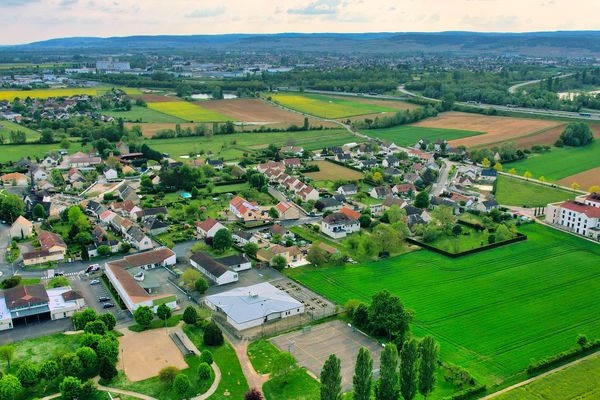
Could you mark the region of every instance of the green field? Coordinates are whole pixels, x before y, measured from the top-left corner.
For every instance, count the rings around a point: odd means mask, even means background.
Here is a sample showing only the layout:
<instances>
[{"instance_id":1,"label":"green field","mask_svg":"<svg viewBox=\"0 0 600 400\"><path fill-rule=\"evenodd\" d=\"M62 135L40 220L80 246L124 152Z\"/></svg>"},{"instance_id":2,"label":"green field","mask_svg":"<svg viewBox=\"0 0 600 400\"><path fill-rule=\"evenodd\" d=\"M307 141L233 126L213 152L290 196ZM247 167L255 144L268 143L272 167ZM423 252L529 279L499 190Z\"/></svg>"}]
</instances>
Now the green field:
<instances>
[{"instance_id":1,"label":"green field","mask_svg":"<svg viewBox=\"0 0 600 400\"><path fill-rule=\"evenodd\" d=\"M176 101L172 102L164 102L148 103L148 107L153 110L176 117L189 122L224 122L232 119L231 118L216 112L207 109L195 104L183 101Z\"/></svg>"},{"instance_id":2,"label":"green field","mask_svg":"<svg viewBox=\"0 0 600 400\"><path fill-rule=\"evenodd\" d=\"M329 146L338 145L358 140L355 136L344 130L323 130L320 131L284 132L262 133L239 133L227 135L217 135L209 137L195 137L147 140L148 145L161 152L168 153L171 157L176 159L180 156L199 151L211 152L218 157L223 157L226 161L240 159L244 152L252 152L266 147L270 144L281 146L290 144L303 147L308 150L314 150Z\"/></svg>"},{"instance_id":3,"label":"green field","mask_svg":"<svg viewBox=\"0 0 600 400\"><path fill-rule=\"evenodd\" d=\"M14 358L11 364L11 368L16 367L22 362L26 361L39 363L55 356L61 355L68 352L73 352L79 347L79 343L81 339L81 335L67 335L60 333L32 339L20 341L14 343L15 351Z\"/></svg>"},{"instance_id":4,"label":"green field","mask_svg":"<svg viewBox=\"0 0 600 400\"><path fill-rule=\"evenodd\" d=\"M573 192L549 186L504 175L499 175L496 182L495 195L498 202L503 205L534 207L539 206L544 206L550 203L562 201L575 198L577 194Z\"/></svg>"},{"instance_id":5,"label":"green field","mask_svg":"<svg viewBox=\"0 0 600 400\"><path fill-rule=\"evenodd\" d=\"M31 129L13 122L4 120L0 120L0 135L5 138L5 143L10 142L10 131L22 131L26 134L27 142L34 142L38 141L41 135L40 132Z\"/></svg>"},{"instance_id":6,"label":"green field","mask_svg":"<svg viewBox=\"0 0 600 400\"><path fill-rule=\"evenodd\" d=\"M512 168L517 169L517 174L522 175L527 171L531 172L534 178L543 176L550 181L555 181L593 168L600 167L600 140L595 140L590 145L579 147L566 147L560 148L552 147L551 152L536 155L532 155L528 158L523 160L504 165L505 170Z\"/></svg>"},{"instance_id":7,"label":"green field","mask_svg":"<svg viewBox=\"0 0 600 400\"><path fill-rule=\"evenodd\" d=\"M600 376L600 356L584 360L563 370L554 373L521 387L512 390L496 397L497 400L524 400L555 399L568 399L591 400L600 398L600 382L597 377Z\"/></svg>"},{"instance_id":8,"label":"green field","mask_svg":"<svg viewBox=\"0 0 600 400\"><path fill-rule=\"evenodd\" d=\"M391 112L395 113L399 111L398 109L355 101L350 98L346 98L332 97L323 95L311 94L278 93L270 95L273 101L284 106L304 113L314 115L320 117L334 119L369 114Z\"/></svg>"},{"instance_id":9,"label":"green field","mask_svg":"<svg viewBox=\"0 0 600 400\"><path fill-rule=\"evenodd\" d=\"M485 132L480 132L454 129L432 128L412 126L397 126L395 127L382 129L364 130L361 132L367 135L384 140L393 142L401 146L413 146L421 139L427 139L430 141L434 141L438 139L445 140L453 140L482 134Z\"/></svg>"},{"instance_id":10,"label":"green field","mask_svg":"<svg viewBox=\"0 0 600 400\"><path fill-rule=\"evenodd\" d=\"M543 226L528 224L519 229L530 237L527 241L463 257L455 260L423 250L376 262L340 267L302 267L287 271L290 276L339 304L343 304L352 297L367 302L375 292L386 289L399 296L407 307L415 311L416 318L413 324L413 331L418 337L431 333L440 343L440 355L443 360L466 368L478 381L489 385L503 382L512 378L523 378L525 369L531 362L574 347L578 333L594 339L600 337L600 317L597 312L600 306L600 267L597 262L600 252L598 245Z\"/></svg>"},{"instance_id":11,"label":"green field","mask_svg":"<svg viewBox=\"0 0 600 400\"><path fill-rule=\"evenodd\" d=\"M175 123L186 122L185 120L174 116L157 111L147 107L137 106L132 106L131 111L102 111L102 114L112 116L116 118L123 118L127 122L159 123Z\"/></svg>"},{"instance_id":12,"label":"green field","mask_svg":"<svg viewBox=\"0 0 600 400\"><path fill-rule=\"evenodd\" d=\"M53 97L64 97L87 94L88 95L94 96L102 94L111 89L111 87L105 86L100 86L96 87L70 88L52 88L44 89L22 90L0 90L0 100L7 100L11 101L16 98L24 99L28 97L43 99ZM130 95L141 94L141 90L134 88L119 87Z\"/></svg>"},{"instance_id":13,"label":"green field","mask_svg":"<svg viewBox=\"0 0 600 400\"><path fill-rule=\"evenodd\" d=\"M9 144L0 145L0 162L17 161L22 158L30 156L33 157L42 157L47 153L53 151L58 151L60 147L59 143L51 144L36 144L13 145ZM72 143L68 151L71 154L82 150L80 143Z\"/></svg>"}]
</instances>

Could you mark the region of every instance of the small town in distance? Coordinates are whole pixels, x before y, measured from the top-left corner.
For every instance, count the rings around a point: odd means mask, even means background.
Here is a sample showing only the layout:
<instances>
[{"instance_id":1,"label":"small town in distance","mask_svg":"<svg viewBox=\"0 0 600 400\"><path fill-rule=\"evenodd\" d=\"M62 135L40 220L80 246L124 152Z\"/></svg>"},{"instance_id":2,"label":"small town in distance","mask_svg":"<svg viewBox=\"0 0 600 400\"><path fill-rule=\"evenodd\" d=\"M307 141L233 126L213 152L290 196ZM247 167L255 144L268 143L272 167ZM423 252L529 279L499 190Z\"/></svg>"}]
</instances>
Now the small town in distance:
<instances>
[{"instance_id":1,"label":"small town in distance","mask_svg":"<svg viewBox=\"0 0 600 400\"><path fill-rule=\"evenodd\" d=\"M527 33L427 32L417 33L328 33L205 35L89 35L0 45L0 399L288 399L598 399L600 327L597 321L600 229L600 33L578 29ZM286 8L291 24L299 14L316 22L349 6L317 1L304 8ZM193 12L196 19L217 21L235 10L230 6ZM16 2L0 10L37 12L47 6ZM66 15L82 5L62 3Z\"/></svg>"}]
</instances>

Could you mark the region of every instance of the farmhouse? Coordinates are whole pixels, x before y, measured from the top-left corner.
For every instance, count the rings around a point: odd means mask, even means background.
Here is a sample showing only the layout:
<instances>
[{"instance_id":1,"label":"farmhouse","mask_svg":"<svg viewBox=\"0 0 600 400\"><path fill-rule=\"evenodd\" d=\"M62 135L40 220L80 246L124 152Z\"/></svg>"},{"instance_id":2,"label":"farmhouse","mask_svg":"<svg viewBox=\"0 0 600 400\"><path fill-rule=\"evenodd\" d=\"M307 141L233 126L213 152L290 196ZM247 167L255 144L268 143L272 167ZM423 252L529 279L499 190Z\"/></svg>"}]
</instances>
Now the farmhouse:
<instances>
[{"instance_id":1,"label":"farmhouse","mask_svg":"<svg viewBox=\"0 0 600 400\"><path fill-rule=\"evenodd\" d=\"M218 285L221 285L238 281L238 273L228 268L228 266L206 254L208 253L199 252L190 257L190 264L201 272Z\"/></svg>"},{"instance_id":2,"label":"farmhouse","mask_svg":"<svg viewBox=\"0 0 600 400\"><path fill-rule=\"evenodd\" d=\"M155 313L159 305L165 304L172 309L176 309L176 296L169 294L151 294L160 288L160 284L150 276L143 271L158 267L174 265L176 262L176 255L172 250L163 247L150 251L127 256L120 260L110 261L105 264L105 274L131 313L141 306L150 306Z\"/></svg>"},{"instance_id":3,"label":"farmhouse","mask_svg":"<svg viewBox=\"0 0 600 400\"><path fill-rule=\"evenodd\" d=\"M600 241L600 194L593 193L589 195L572 200L559 203L548 204L546 211L545 221L551 224L559 226L574 233Z\"/></svg>"},{"instance_id":4,"label":"farmhouse","mask_svg":"<svg viewBox=\"0 0 600 400\"><path fill-rule=\"evenodd\" d=\"M347 237L346 235L360 230L360 224L358 220L350 217L344 213L337 212L324 217L321 223L321 232L335 239Z\"/></svg>"},{"instance_id":5,"label":"farmhouse","mask_svg":"<svg viewBox=\"0 0 600 400\"><path fill-rule=\"evenodd\" d=\"M226 317L228 323L238 330L242 330L258 326L271 321L275 321L304 313L304 305L284 292L280 290L268 283L261 283L255 285L233 289L226 292L206 297L205 303L209 308Z\"/></svg>"}]
</instances>

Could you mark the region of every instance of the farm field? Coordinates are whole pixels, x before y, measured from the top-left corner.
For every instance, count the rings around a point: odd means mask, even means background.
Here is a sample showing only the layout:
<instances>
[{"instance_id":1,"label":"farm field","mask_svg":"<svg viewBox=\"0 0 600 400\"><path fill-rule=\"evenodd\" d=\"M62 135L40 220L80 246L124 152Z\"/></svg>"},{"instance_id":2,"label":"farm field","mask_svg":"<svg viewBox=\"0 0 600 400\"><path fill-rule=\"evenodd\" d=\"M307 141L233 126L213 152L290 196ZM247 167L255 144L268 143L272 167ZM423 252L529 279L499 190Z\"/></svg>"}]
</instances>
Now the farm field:
<instances>
[{"instance_id":1,"label":"farm field","mask_svg":"<svg viewBox=\"0 0 600 400\"><path fill-rule=\"evenodd\" d=\"M255 151L273 144L277 146L292 145L301 146L308 150L314 150L329 146L345 144L352 141L356 141L356 137L345 130L335 129L331 130L305 131L300 132L246 133L240 133L225 135L216 135L209 137L196 137L165 139L157 139L148 141L148 145L161 152L169 153L172 158L188 155L191 151L196 153L202 150L206 152L211 151L215 156L222 157L227 161L241 158L243 153Z\"/></svg>"},{"instance_id":2,"label":"farm field","mask_svg":"<svg viewBox=\"0 0 600 400\"><path fill-rule=\"evenodd\" d=\"M495 196L497 201L503 205L535 207L538 206L544 206L549 203L557 202L575 198L576 193L558 188L554 188L538 183L504 175L499 175L496 182Z\"/></svg>"},{"instance_id":3,"label":"farm field","mask_svg":"<svg viewBox=\"0 0 600 400\"><path fill-rule=\"evenodd\" d=\"M353 98L329 96L314 94L277 93L270 96L274 102L295 110L320 117L332 119L348 117L359 115L390 112L397 112L397 109L389 106L383 106L375 104L370 104L358 101Z\"/></svg>"},{"instance_id":4,"label":"farm field","mask_svg":"<svg viewBox=\"0 0 600 400\"><path fill-rule=\"evenodd\" d=\"M137 106L133 105L130 111L102 111L102 114L112 116L116 118L123 118L127 122L156 123L170 123L174 124L176 123L185 122L185 120L152 109L148 107Z\"/></svg>"},{"instance_id":5,"label":"farm field","mask_svg":"<svg viewBox=\"0 0 600 400\"><path fill-rule=\"evenodd\" d=\"M10 142L10 131L22 131L26 134L27 142L34 142L38 141L41 135L40 132L38 132L29 128L10 121L4 120L0 120L0 136L3 136L5 140L5 144Z\"/></svg>"},{"instance_id":6,"label":"farm field","mask_svg":"<svg viewBox=\"0 0 600 400\"><path fill-rule=\"evenodd\" d=\"M580 185L581 190L587 190L592 186L596 185L600 185L600 167L598 167L576 174L560 180L556 182L564 186L570 186L574 182Z\"/></svg>"},{"instance_id":7,"label":"farm field","mask_svg":"<svg viewBox=\"0 0 600 400\"><path fill-rule=\"evenodd\" d=\"M304 173L304 175L316 181L355 180L361 180L365 175L362 173L325 160L315 161L307 163L310 165L317 165L321 171L315 172Z\"/></svg>"},{"instance_id":8,"label":"farm field","mask_svg":"<svg viewBox=\"0 0 600 400\"><path fill-rule=\"evenodd\" d=\"M458 112L448 112L439 114L437 117L427 119L411 125L421 127L454 129L481 132L486 134L462 138L457 138L451 141L451 146L481 147L508 141L515 141L524 136L529 137L540 133L554 127L565 125L562 122L508 117L488 116ZM543 143L540 136L534 144Z\"/></svg>"},{"instance_id":9,"label":"farm field","mask_svg":"<svg viewBox=\"0 0 600 400\"><path fill-rule=\"evenodd\" d=\"M553 147L550 152L533 155L526 159L505 164L504 169L515 168L520 176L527 171L531 172L534 177L544 176L546 180L554 182L559 180L562 185L568 186L574 181L571 176L596 168L600 167L600 140L595 140L589 145L575 148L571 147L567 147L559 148ZM583 188L600 183L598 177L594 181L588 182L586 186L582 182L578 182Z\"/></svg>"},{"instance_id":10,"label":"farm field","mask_svg":"<svg viewBox=\"0 0 600 400\"><path fill-rule=\"evenodd\" d=\"M384 140L391 141L401 146L413 146L421 139L426 139L433 141L438 139L450 141L456 139L475 136L484 134L481 132L441 128L431 128L416 126L409 126L405 125L382 129L362 130L363 134Z\"/></svg>"},{"instance_id":11,"label":"farm field","mask_svg":"<svg viewBox=\"0 0 600 400\"><path fill-rule=\"evenodd\" d=\"M600 398L600 385L597 378L600 374L600 356L596 356L583 360L578 363L539 379L524 386L517 388L495 397L498 400L533 400L557 398L564 399L568 399L591 400Z\"/></svg>"},{"instance_id":12,"label":"farm field","mask_svg":"<svg viewBox=\"0 0 600 400\"><path fill-rule=\"evenodd\" d=\"M48 144L31 143L33 144L14 145L8 144L0 145L0 162L15 161L28 157L42 157L47 153L53 151L58 151L60 147L60 143ZM82 150L81 144L78 142L73 142L67 151L71 154Z\"/></svg>"},{"instance_id":13,"label":"farm field","mask_svg":"<svg viewBox=\"0 0 600 400\"><path fill-rule=\"evenodd\" d=\"M86 94L88 95L95 96L103 93L111 89L111 87L105 86L99 86L97 87L71 88L51 88L45 89L21 90L0 90L0 100L12 100L17 97L24 99L28 97L33 98L38 98L43 99L53 97L63 97ZM139 89L133 88L119 87L128 94L133 95L141 93Z\"/></svg>"},{"instance_id":14,"label":"farm field","mask_svg":"<svg viewBox=\"0 0 600 400\"><path fill-rule=\"evenodd\" d=\"M288 127L293 124L298 126L302 126L304 122L304 116L300 114L288 111L275 106L261 99L230 99L228 100L213 100L198 102L202 107L227 116L232 120L237 121L244 122L247 126L246 130L254 129L262 125L275 128ZM327 127L334 127L338 124L309 117L309 125L316 127L320 126Z\"/></svg>"},{"instance_id":15,"label":"farm field","mask_svg":"<svg viewBox=\"0 0 600 400\"><path fill-rule=\"evenodd\" d=\"M341 305L353 297L367 303L375 292L385 289L399 296L407 308L414 310L416 315L412 328L417 337L431 333L440 343L440 355L443 360L467 369L479 382L491 385L505 381L521 374L532 360L538 360L576 346L577 335L582 333L591 338L600 338L600 318L595 311L600 307L600 299L596 294L600 287L600 268L597 262L600 250L598 245L540 225L530 224L521 227L520 231L530 237L527 241L463 257L456 261L431 252L421 250L381 261L341 267L302 267L287 271L287 274L319 293Z\"/></svg>"},{"instance_id":16,"label":"farm field","mask_svg":"<svg viewBox=\"0 0 600 400\"><path fill-rule=\"evenodd\" d=\"M128 129L136 125L140 127L142 131L143 136L150 138L154 136L159 131L168 129L175 130L176 126L176 123L138 123L126 122L125 125ZM183 122L179 124L182 129L189 128L193 129L198 124L192 123ZM166 114L158 113L168 117L174 120L181 120L176 117L171 116Z\"/></svg>"},{"instance_id":17,"label":"farm field","mask_svg":"<svg viewBox=\"0 0 600 400\"><path fill-rule=\"evenodd\" d=\"M181 101L168 101L164 102L148 103L148 107L153 110L179 118L191 122L224 122L231 119L226 116L204 108L192 103Z\"/></svg>"}]
</instances>

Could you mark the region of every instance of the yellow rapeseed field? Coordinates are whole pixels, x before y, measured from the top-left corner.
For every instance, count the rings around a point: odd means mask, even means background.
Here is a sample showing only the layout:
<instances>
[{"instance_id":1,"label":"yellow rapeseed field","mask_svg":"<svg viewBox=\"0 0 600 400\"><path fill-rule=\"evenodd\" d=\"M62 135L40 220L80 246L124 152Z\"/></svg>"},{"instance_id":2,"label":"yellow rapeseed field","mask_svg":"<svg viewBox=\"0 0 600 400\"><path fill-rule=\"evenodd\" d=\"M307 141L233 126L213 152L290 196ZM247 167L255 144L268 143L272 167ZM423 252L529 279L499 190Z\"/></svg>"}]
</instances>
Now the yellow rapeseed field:
<instances>
[{"instance_id":1,"label":"yellow rapeseed field","mask_svg":"<svg viewBox=\"0 0 600 400\"><path fill-rule=\"evenodd\" d=\"M164 102L148 103L148 107L154 110L180 118L192 122L224 122L232 119L224 115L207 109L195 104L183 101L174 101L172 102Z\"/></svg>"},{"instance_id":2,"label":"yellow rapeseed field","mask_svg":"<svg viewBox=\"0 0 600 400\"><path fill-rule=\"evenodd\" d=\"M17 98L24 99L28 97L33 98L44 99L52 97L64 97L87 94L93 96L99 95L108 91L111 87L102 86L92 88L88 87L82 88L54 88L25 90L0 90L0 100L7 100L11 101ZM141 94L141 90L134 88L129 88L121 87L120 89L124 90L127 94L132 95Z\"/></svg>"}]
</instances>

